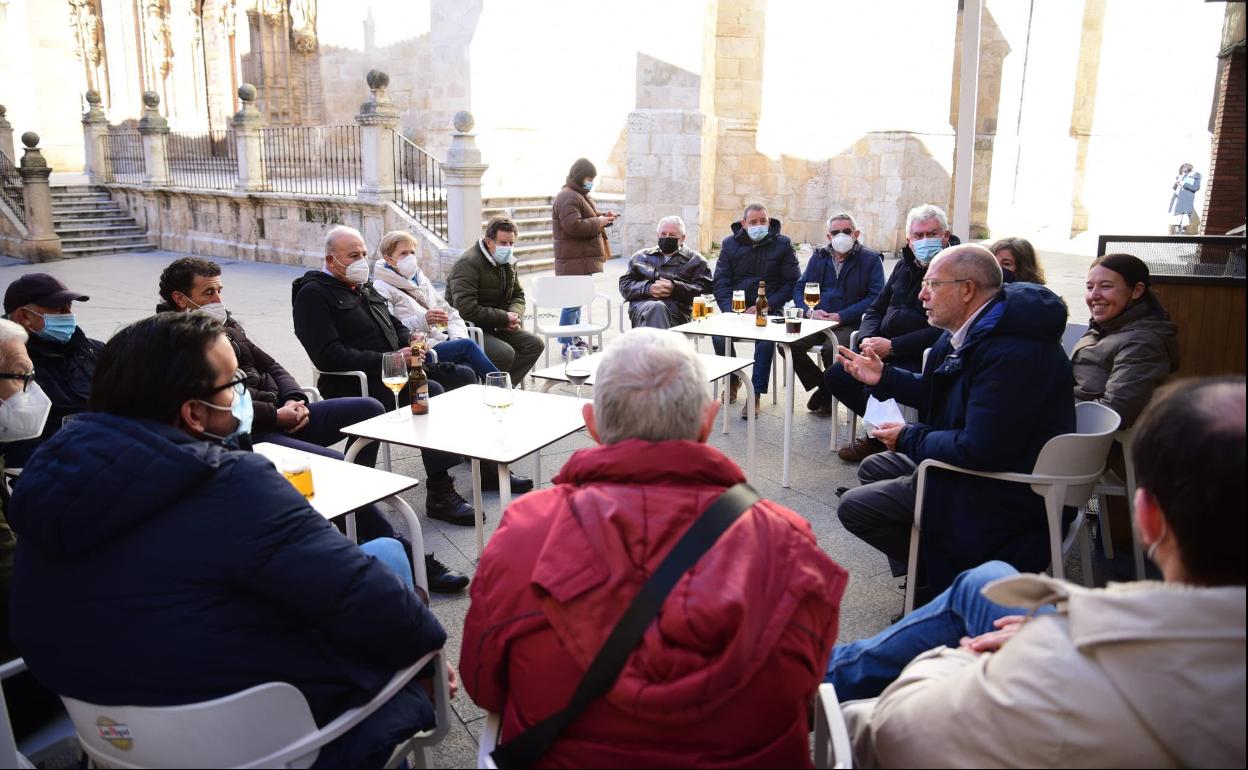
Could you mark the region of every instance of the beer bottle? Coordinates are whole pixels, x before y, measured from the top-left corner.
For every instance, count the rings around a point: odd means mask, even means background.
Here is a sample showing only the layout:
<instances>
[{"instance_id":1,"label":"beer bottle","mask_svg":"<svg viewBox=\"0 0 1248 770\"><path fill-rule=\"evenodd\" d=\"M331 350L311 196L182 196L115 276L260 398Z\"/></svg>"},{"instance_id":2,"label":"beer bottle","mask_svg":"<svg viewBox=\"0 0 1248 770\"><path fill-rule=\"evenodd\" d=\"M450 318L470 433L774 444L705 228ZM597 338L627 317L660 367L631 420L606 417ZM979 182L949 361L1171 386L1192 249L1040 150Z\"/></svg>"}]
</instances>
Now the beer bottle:
<instances>
[{"instance_id":1,"label":"beer bottle","mask_svg":"<svg viewBox=\"0 0 1248 770\"><path fill-rule=\"evenodd\" d=\"M427 375L422 365L412 365L409 370L408 388L409 392L411 413L418 415L428 414L429 409L429 391ZM413 353L418 352L416 347L422 343L413 343Z\"/></svg>"},{"instance_id":2,"label":"beer bottle","mask_svg":"<svg viewBox=\"0 0 1248 770\"><path fill-rule=\"evenodd\" d=\"M760 281L755 305L756 311L755 323L757 327L765 327L767 323L767 318L768 304L765 291L765 281Z\"/></svg>"}]
</instances>

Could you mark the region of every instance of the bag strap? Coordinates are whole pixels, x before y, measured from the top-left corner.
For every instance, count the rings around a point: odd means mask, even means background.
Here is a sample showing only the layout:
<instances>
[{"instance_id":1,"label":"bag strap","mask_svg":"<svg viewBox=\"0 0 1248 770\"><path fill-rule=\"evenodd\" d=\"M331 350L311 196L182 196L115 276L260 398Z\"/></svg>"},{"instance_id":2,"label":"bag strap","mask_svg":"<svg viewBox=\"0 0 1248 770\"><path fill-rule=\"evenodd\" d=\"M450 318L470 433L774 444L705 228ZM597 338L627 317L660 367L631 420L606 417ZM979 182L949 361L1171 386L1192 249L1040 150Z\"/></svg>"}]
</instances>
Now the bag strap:
<instances>
[{"instance_id":1,"label":"bag strap","mask_svg":"<svg viewBox=\"0 0 1248 770\"><path fill-rule=\"evenodd\" d=\"M499 768L526 768L540 760L565 729L570 726L593 701L610 690L628 659L676 583L741 515L761 499L747 483L740 483L723 492L695 521L648 580L623 615L593 660L566 707L494 750L491 756Z\"/></svg>"}]
</instances>

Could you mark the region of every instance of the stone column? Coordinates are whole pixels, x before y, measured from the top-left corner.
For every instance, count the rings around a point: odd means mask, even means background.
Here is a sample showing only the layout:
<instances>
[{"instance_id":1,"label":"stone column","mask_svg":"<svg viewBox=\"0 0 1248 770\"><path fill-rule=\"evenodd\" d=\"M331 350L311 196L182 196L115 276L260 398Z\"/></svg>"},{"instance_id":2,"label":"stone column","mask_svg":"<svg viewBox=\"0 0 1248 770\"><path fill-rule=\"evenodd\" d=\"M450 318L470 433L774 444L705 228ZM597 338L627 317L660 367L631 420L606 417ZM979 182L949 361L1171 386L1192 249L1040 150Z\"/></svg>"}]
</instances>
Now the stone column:
<instances>
[{"instance_id":1,"label":"stone column","mask_svg":"<svg viewBox=\"0 0 1248 770\"><path fill-rule=\"evenodd\" d=\"M169 130L167 120L159 114L160 97L155 91L146 91L143 95L144 108L143 115L138 124L138 129L142 137L145 168L144 184L150 186L167 185L169 180L166 156L166 141Z\"/></svg>"},{"instance_id":2,"label":"stone column","mask_svg":"<svg viewBox=\"0 0 1248 770\"><path fill-rule=\"evenodd\" d=\"M257 90L253 85L245 83L236 90L242 107L234 116L232 123L235 133L237 152L238 175L235 189L239 191L252 191L265 189L265 181L263 169L262 129L264 125L264 118L256 107Z\"/></svg>"},{"instance_id":3,"label":"stone column","mask_svg":"<svg viewBox=\"0 0 1248 770\"><path fill-rule=\"evenodd\" d=\"M473 116L467 111L461 111L454 115L451 142L446 161L442 165L443 179L447 192L448 231L447 238L450 251L457 252L465 250L481 237L482 211L481 179L488 166L481 162L481 154L475 143L475 136L471 131L475 124Z\"/></svg>"},{"instance_id":4,"label":"stone column","mask_svg":"<svg viewBox=\"0 0 1248 770\"><path fill-rule=\"evenodd\" d=\"M38 149L39 137L34 131L22 134L21 140L25 147L24 154L20 162L19 171L22 178L27 232L26 255L31 262L40 262L61 259L63 255L61 242L54 230L52 204L49 182L49 178L52 170Z\"/></svg>"},{"instance_id":5,"label":"stone column","mask_svg":"<svg viewBox=\"0 0 1248 770\"><path fill-rule=\"evenodd\" d=\"M7 121L6 117L7 109L4 105L0 105L0 150L12 160L15 158L12 131L12 125Z\"/></svg>"},{"instance_id":6,"label":"stone column","mask_svg":"<svg viewBox=\"0 0 1248 770\"><path fill-rule=\"evenodd\" d=\"M361 126L362 185L357 196L362 200L371 201L394 200L394 145L393 130L399 123L400 115L398 109L388 97L385 91L389 84L389 76L384 72L374 69L367 74L366 79L372 93L370 100L362 104L355 121Z\"/></svg>"},{"instance_id":7,"label":"stone column","mask_svg":"<svg viewBox=\"0 0 1248 770\"><path fill-rule=\"evenodd\" d=\"M84 141L84 169L88 175L92 184L102 184L112 180L110 160L105 152L104 139L108 130L108 119L100 106L101 102L100 93L90 89L85 96L89 106L82 118Z\"/></svg>"}]
</instances>

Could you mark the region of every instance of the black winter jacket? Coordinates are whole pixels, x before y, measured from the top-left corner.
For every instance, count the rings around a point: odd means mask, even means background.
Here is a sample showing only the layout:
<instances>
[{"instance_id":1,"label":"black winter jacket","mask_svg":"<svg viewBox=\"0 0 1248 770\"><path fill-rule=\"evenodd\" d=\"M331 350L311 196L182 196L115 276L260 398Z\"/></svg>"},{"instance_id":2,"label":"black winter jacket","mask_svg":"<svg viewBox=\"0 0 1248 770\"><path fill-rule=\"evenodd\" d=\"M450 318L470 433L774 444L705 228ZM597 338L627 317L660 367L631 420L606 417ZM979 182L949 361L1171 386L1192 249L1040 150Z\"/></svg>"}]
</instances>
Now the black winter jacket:
<instances>
[{"instance_id":1,"label":"black winter jacket","mask_svg":"<svg viewBox=\"0 0 1248 770\"><path fill-rule=\"evenodd\" d=\"M916 371L920 368L922 352L933 345L942 333L940 329L930 326L918 296L927 267L918 263L910 247L906 245L902 250L902 257L891 274L883 290L863 315L860 327L859 339L870 337L884 337L892 342L892 362L903 368ZM950 235L950 245L961 243L957 236Z\"/></svg>"},{"instance_id":2,"label":"black winter jacket","mask_svg":"<svg viewBox=\"0 0 1248 770\"><path fill-rule=\"evenodd\" d=\"M716 300L721 312L731 312L732 291L744 289L747 306L752 306L756 300L759 280L765 281L769 312L778 315L782 306L792 299L795 284L801 272L791 240L780 233L781 225L779 219L771 218L768 236L758 243L753 242L739 221L732 225L733 235L724 241L715 267L713 281Z\"/></svg>"},{"instance_id":3,"label":"black winter jacket","mask_svg":"<svg viewBox=\"0 0 1248 770\"><path fill-rule=\"evenodd\" d=\"M672 295L662 300L670 315L681 319L682 323L691 320L693 297L709 292L712 286L711 272L705 259L697 252L682 246L673 255L665 256L657 246L637 251L630 259L628 270L619 280L619 289L623 299L630 301L643 301L653 299L649 293L650 288L660 277L671 280L674 286Z\"/></svg>"},{"instance_id":4,"label":"black winter jacket","mask_svg":"<svg viewBox=\"0 0 1248 770\"><path fill-rule=\"evenodd\" d=\"M31 333L27 345L27 350L35 369L35 380L53 403L42 434L39 438L7 444L4 450L5 462L9 467L23 467L35 449L59 430L65 417L83 412L87 409L95 367L105 343L87 337L81 328L77 328L66 343L58 343Z\"/></svg>"}]
</instances>

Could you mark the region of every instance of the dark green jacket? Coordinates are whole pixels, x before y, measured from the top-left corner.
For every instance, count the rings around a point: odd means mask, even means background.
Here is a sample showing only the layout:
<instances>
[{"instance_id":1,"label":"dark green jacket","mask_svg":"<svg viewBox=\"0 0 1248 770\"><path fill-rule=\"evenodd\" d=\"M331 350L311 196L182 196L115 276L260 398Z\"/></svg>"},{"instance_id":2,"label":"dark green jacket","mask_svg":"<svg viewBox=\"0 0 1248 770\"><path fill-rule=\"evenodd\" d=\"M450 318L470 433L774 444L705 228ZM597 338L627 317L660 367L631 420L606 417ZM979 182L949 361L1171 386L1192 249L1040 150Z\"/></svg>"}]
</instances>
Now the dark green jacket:
<instances>
[{"instance_id":1,"label":"dark green jacket","mask_svg":"<svg viewBox=\"0 0 1248 770\"><path fill-rule=\"evenodd\" d=\"M508 311L524 318L526 301L514 264L496 265L485 255L480 240L461 255L452 268L448 279L446 298L465 320L488 331L505 330L508 326Z\"/></svg>"}]
</instances>

